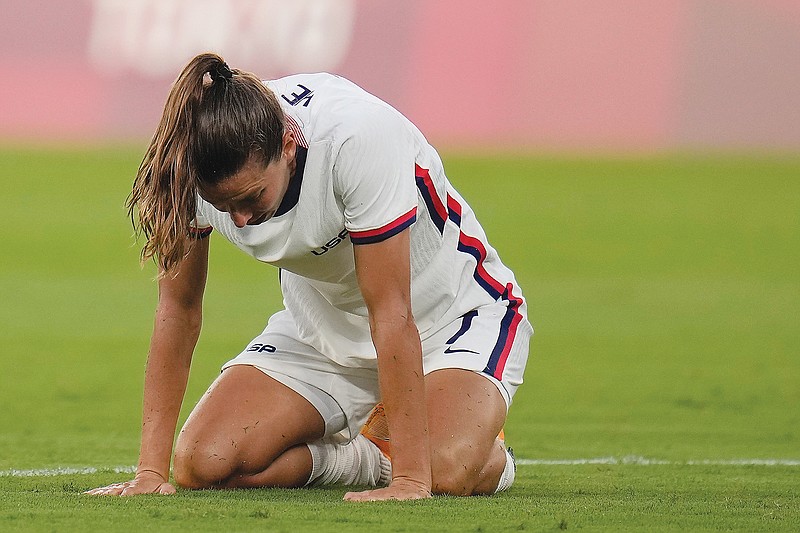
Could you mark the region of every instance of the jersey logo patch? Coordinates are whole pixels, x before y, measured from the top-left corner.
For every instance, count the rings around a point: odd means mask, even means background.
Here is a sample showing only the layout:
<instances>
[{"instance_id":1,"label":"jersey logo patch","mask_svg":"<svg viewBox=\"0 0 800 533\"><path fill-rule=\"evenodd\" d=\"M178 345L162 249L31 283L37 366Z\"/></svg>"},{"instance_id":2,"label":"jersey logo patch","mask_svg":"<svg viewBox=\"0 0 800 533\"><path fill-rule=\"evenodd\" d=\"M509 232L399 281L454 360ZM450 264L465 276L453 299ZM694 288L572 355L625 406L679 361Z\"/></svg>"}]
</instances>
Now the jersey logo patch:
<instances>
[{"instance_id":1,"label":"jersey logo patch","mask_svg":"<svg viewBox=\"0 0 800 533\"><path fill-rule=\"evenodd\" d=\"M249 347L246 351L249 352L264 352L273 353L276 351L276 347L270 344L266 344L256 343Z\"/></svg>"},{"instance_id":2,"label":"jersey logo patch","mask_svg":"<svg viewBox=\"0 0 800 533\"><path fill-rule=\"evenodd\" d=\"M292 106L296 106L302 103L303 107L308 107L309 104L313 96L313 91L307 87L301 84L299 84L296 86L302 90L298 93L293 92L289 94L293 99L288 98L286 95L282 94L281 97Z\"/></svg>"},{"instance_id":3,"label":"jersey logo patch","mask_svg":"<svg viewBox=\"0 0 800 533\"><path fill-rule=\"evenodd\" d=\"M324 245L312 251L313 254L319 256L324 254L331 249L335 247L343 241L347 237L348 233L347 229L343 229L338 235L329 241Z\"/></svg>"},{"instance_id":4,"label":"jersey logo patch","mask_svg":"<svg viewBox=\"0 0 800 533\"><path fill-rule=\"evenodd\" d=\"M445 354L462 353L467 353L478 354L479 352L471 350L465 349L452 349L454 348L448 346L444 351Z\"/></svg>"}]
</instances>

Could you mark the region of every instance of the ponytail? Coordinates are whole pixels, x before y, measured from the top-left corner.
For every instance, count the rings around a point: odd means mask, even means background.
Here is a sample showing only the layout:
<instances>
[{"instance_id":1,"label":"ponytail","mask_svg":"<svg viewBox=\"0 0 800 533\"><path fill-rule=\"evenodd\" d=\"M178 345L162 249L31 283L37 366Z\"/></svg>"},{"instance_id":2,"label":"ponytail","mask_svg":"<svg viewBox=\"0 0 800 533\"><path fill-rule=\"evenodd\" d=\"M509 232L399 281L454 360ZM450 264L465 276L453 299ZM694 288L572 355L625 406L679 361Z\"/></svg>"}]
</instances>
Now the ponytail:
<instances>
[{"instance_id":1,"label":"ponytail","mask_svg":"<svg viewBox=\"0 0 800 533\"><path fill-rule=\"evenodd\" d=\"M275 96L255 75L230 68L220 56L208 52L197 56L188 63L172 86L158 126L145 153L126 204L136 235L144 234L146 240L140 256L142 263L154 258L159 266L159 276L176 275L178 266L191 250L190 226L196 215L198 185L215 184L239 171L251 154L258 154L266 164L280 156L284 116Z\"/></svg>"}]
</instances>

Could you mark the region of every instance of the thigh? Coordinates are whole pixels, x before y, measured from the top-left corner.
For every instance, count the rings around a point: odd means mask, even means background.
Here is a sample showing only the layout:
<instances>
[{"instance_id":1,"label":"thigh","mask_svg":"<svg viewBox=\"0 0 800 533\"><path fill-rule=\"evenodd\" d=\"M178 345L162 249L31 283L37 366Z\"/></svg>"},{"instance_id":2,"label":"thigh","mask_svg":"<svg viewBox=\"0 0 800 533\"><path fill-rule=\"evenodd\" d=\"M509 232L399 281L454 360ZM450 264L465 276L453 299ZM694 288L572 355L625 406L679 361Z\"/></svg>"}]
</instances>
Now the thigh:
<instances>
[{"instance_id":1,"label":"thigh","mask_svg":"<svg viewBox=\"0 0 800 533\"><path fill-rule=\"evenodd\" d=\"M446 369L433 372L426 377L426 387L431 455L432 488L435 493L457 495L464 495L490 493L496 486L505 461L504 451L497 441L498 432L502 429L506 416L506 403L498 388L482 373L460 369Z\"/></svg>"},{"instance_id":2,"label":"thigh","mask_svg":"<svg viewBox=\"0 0 800 533\"><path fill-rule=\"evenodd\" d=\"M442 369L426 375L426 391L430 438L434 455L454 451L461 453L466 449L474 451L476 457L474 460L482 465L505 421L507 412L505 400L494 383L481 373L460 369Z\"/></svg>"},{"instance_id":3,"label":"thigh","mask_svg":"<svg viewBox=\"0 0 800 533\"><path fill-rule=\"evenodd\" d=\"M258 472L270 465L274 459L293 446L318 439L324 434L324 424L321 414L304 397L255 368L248 366L237 366L224 371L209 388L193 410L180 433L176 447L176 462L179 457L192 463L194 468L219 470L221 479L226 472L243 471Z\"/></svg>"}]
</instances>

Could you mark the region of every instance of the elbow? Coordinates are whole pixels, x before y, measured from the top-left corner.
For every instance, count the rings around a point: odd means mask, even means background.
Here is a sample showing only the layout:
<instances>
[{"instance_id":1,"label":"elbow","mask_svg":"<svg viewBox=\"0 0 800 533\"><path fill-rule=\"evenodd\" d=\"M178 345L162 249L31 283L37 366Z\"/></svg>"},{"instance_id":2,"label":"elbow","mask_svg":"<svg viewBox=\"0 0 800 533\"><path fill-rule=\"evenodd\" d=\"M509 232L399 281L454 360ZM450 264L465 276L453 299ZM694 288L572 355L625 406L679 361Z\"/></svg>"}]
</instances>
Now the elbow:
<instances>
[{"instance_id":1,"label":"elbow","mask_svg":"<svg viewBox=\"0 0 800 533\"><path fill-rule=\"evenodd\" d=\"M383 333L392 334L389 332L406 331L412 332L418 335L418 332L411 307L409 306L396 306L394 307L384 308L379 311L370 312L369 317L370 326L373 337L380 337Z\"/></svg>"},{"instance_id":2,"label":"elbow","mask_svg":"<svg viewBox=\"0 0 800 533\"><path fill-rule=\"evenodd\" d=\"M194 333L199 334L202 324L202 304L185 301L164 300L160 298L156 312L156 320L161 322L177 320L182 323L189 333Z\"/></svg>"}]
</instances>

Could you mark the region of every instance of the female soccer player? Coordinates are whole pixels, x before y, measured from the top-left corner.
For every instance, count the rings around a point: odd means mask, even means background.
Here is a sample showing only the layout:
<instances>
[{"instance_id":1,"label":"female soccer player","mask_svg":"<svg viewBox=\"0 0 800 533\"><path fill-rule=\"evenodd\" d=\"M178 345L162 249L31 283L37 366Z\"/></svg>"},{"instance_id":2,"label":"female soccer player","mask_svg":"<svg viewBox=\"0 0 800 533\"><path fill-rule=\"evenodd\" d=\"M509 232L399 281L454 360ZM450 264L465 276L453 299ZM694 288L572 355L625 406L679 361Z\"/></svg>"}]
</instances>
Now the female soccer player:
<instances>
[{"instance_id":1,"label":"female soccer player","mask_svg":"<svg viewBox=\"0 0 800 533\"><path fill-rule=\"evenodd\" d=\"M174 482L185 488L294 487L335 483L379 487L345 495L348 500L417 499L436 493L457 495L488 494L508 488L514 480L514 461L500 437L507 410L523 375L532 329L526 317L526 305L512 272L501 263L468 205L448 182L439 156L413 124L387 104L344 79L330 74L296 75L264 83L252 74L231 68L218 55L201 54L187 65L171 89L162 117L137 174L128 206L135 225L146 237L141 259L155 258L159 267L159 298L146 371L141 448L136 479L88 491L92 494L174 493L169 477L174 435L193 351L201 329L201 306L206 281L210 232L214 229L256 260L279 267L285 309L272 316L263 332L226 366L187 419L174 447Z\"/></svg>"}]
</instances>

